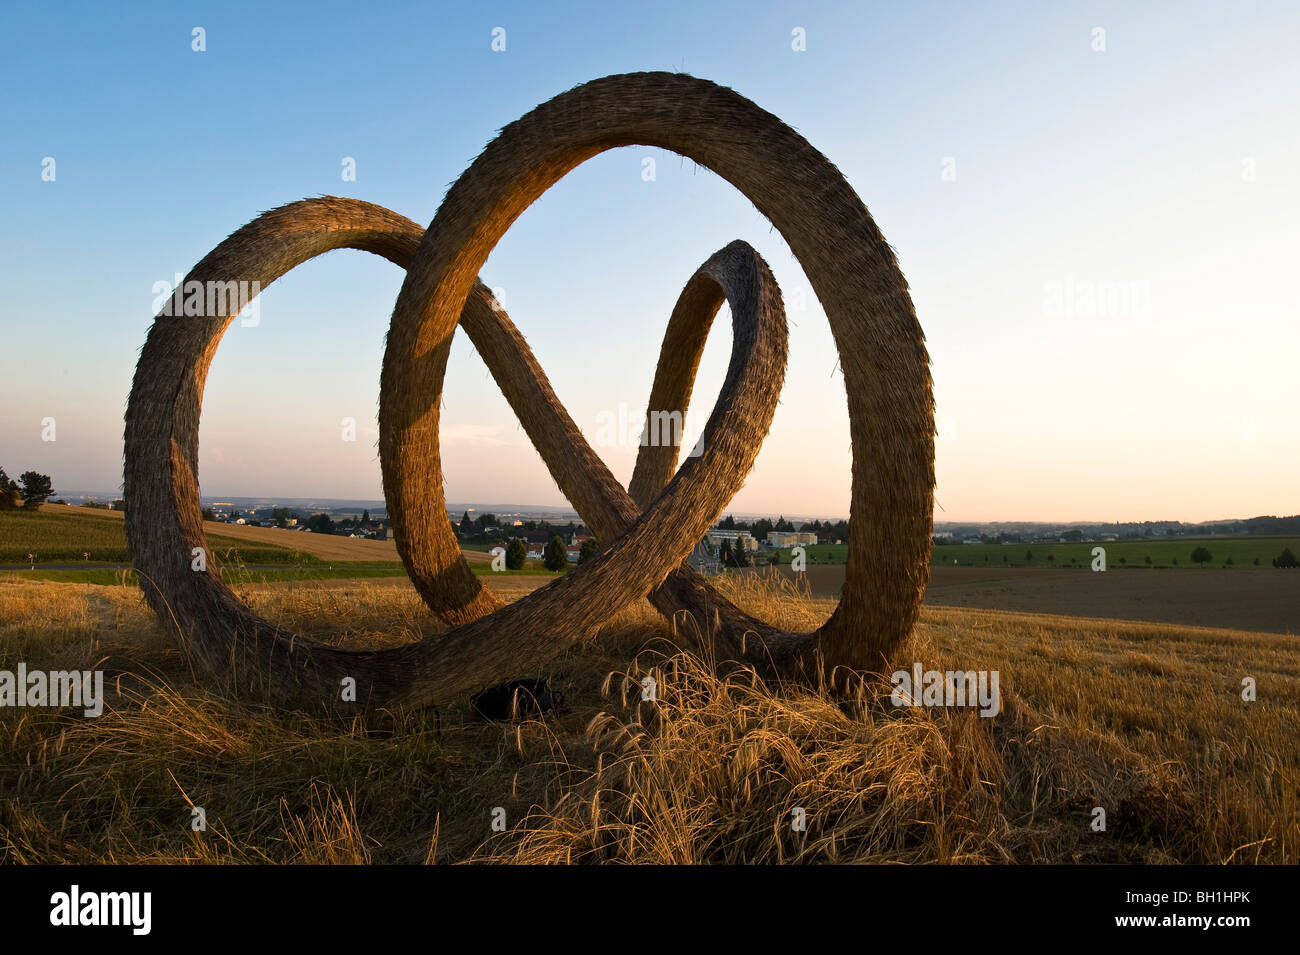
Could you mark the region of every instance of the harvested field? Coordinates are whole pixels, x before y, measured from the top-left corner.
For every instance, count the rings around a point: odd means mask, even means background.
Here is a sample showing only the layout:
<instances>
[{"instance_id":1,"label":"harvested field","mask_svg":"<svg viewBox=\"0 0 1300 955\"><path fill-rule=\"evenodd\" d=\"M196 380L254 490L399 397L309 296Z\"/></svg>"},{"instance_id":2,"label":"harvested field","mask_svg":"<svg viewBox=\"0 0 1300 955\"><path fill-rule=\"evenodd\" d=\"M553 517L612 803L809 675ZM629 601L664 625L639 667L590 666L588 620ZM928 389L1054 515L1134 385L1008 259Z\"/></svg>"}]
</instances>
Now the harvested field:
<instances>
[{"instance_id":1,"label":"harvested field","mask_svg":"<svg viewBox=\"0 0 1300 955\"><path fill-rule=\"evenodd\" d=\"M324 719L232 698L210 680L196 679L135 588L0 580L0 667L98 667L106 673L104 713L94 720L60 709L0 711L0 859L6 862L153 863L575 862L1295 863L1300 857L1296 793L1300 777L1300 678L1289 636L926 607L899 660L1000 671L1003 710L990 720L959 708L891 708L887 683L870 675L848 700L820 688L764 683L745 668L727 673L669 647L665 622L645 602L612 619L591 639L556 656L540 673L567 697L560 710L518 723L484 723L461 701L442 708ZM240 588L261 613L324 641L361 648L399 645L439 626L408 585L336 584ZM753 575L720 581L724 593L759 616L787 626L816 624L833 604ZM204 806L209 830L191 832L187 805ZM658 703L637 702L646 673L658 680ZM808 832L791 833L790 806L806 808ZM1242 702L1242 675L1258 680L1259 701ZM1105 833L1088 826L1096 805L1109 812ZM490 807L503 808L508 828L491 832Z\"/></svg>"},{"instance_id":2,"label":"harvested field","mask_svg":"<svg viewBox=\"0 0 1300 955\"><path fill-rule=\"evenodd\" d=\"M1014 568L935 567L924 599L925 605L1003 610L1109 619L1132 620L1277 633L1300 633L1300 572L1266 568L1198 569L1113 569L1101 574L1083 570L1045 570ZM810 566L807 572L813 595L837 599L843 579L843 566ZM787 568L779 570L785 577L792 576ZM744 573L765 573L768 568Z\"/></svg>"}]
</instances>

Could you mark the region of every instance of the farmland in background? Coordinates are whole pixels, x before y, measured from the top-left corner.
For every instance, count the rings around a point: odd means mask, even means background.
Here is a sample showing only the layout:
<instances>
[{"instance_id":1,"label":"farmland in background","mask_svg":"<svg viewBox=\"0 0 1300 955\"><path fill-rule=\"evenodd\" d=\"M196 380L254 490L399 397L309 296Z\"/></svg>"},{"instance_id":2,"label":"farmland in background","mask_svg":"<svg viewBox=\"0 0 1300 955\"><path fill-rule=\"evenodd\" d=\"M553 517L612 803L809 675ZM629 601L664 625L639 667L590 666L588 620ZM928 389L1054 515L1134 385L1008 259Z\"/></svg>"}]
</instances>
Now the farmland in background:
<instances>
[{"instance_id":1,"label":"farmland in background","mask_svg":"<svg viewBox=\"0 0 1300 955\"><path fill-rule=\"evenodd\" d=\"M979 567L994 566L1048 569L1089 568L1093 560L1092 551L1097 546L1105 549L1108 570L1138 567L1195 567L1190 556L1195 548L1204 547L1212 554L1208 566L1223 567L1230 558L1233 566L1252 566L1271 567L1271 561L1287 548L1300 557L1300 537L1241 536L1068 543L972 544L944 544L933 547L932 562L937 565ZM823 544L806 546L807 564L827 565L844 564L848 545ZM780 564L789 565L793 556L790 547L753 554L763 564L774 554Z\"/></svg>"}]
</instances>

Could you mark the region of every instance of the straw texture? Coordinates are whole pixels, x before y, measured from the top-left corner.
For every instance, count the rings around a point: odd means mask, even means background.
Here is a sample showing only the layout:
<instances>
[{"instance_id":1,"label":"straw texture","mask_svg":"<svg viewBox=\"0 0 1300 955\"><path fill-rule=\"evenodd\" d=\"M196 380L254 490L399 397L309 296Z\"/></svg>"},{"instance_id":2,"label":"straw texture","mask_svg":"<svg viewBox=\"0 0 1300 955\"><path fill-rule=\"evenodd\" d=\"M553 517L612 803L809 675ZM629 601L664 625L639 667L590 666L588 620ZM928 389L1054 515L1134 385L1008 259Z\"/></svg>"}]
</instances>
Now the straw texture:
<instances>
[{"instance_id":1,"label":"straw texture","mask_svg":"<svg viewBox=\"0 0 1300 955\"><path fill-rule=\"evenodd\" d=\"M933 404L926 352L904 279L864 206L834 167L788 126L729 89L683 75L656 73L606 77L560 95L504 129L449 192L428 231L377 205L331 198L298 202L265 214L230 236L186 276L188 281L258 281L263 288L296 265L330 249L355 248L381 255L408 270L392 319L381 378L380 453L386 496L402 560L426 603L452 628L445 634L392 650L356 652L330 648L277 629L245 607L212 570L191 570L193 548L205 547L198 501L197 432L204 378L231 315L156 318L141 355L127 409L126 452L127 536L151 606L177 625L184 648L211 667L234 674L240 683L328 704L338 700L344 678L354 679L361 703L431 703L526 671L647 594L664 614L693 614L717 650L788 674L822 665L879 668L913 625L928 572L933 480ZM718 252L688 281L669 321L648 410L685 412L706 334L724 299L733 316L733 349L726 381L704 431L703 452L676 469L677 448L643 445L629 490L621 488L565 412L520 334L474 275L515 217L569 169L602 150L635 143L663 146L695 159L735 184L774 222L798 257L829 317L846 379L854 457L850 544L845 588L836 614L814 634L785 633L746 616L682 562L748 475L772 419L784 375L788 340L779 291L761 257L741 241ZM463 325L562 490L606 547L594 560L516 603L501 608L466 566L446 517L438 443L438 411L451 336Z\"/></svg>"}]
</instances>

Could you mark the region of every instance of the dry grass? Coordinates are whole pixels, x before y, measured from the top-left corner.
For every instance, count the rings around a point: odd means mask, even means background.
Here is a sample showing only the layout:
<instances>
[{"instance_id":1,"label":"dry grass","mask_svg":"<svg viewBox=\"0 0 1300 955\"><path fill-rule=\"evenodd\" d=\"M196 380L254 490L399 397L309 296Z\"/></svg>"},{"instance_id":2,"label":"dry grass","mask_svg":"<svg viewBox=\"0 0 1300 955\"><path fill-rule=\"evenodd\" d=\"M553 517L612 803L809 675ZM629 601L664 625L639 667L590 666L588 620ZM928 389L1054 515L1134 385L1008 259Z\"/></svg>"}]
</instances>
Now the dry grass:
<instances>
[{"instance_id":1,"label":"dry grass","mask_svg":"<svg viewBox=\"0 0 1300 955\"><path fill-rule=\"evenodd\" d=\"M0 859L10 862L778 862L1297 862L1300 674L1291 637L980 611L927 610L899 658L928 668L999 669L1005 709L993 720L960 710L893 708L886 680L868 675L848 694L762 683L750 669L713 667L673 650L661 618L646 605L611 621L594 640L565 652L544 673L568 696L564 711L516 726L476 722L465 705L328 720L236 700L197 682L133 589L5 580L0 586L0 669L101 667L110 693L100 719L50 709L0 709ZM340 645L395 646L439 627L411 588L358 584L349 588L253 586L240 594L277 623ZM814 627L832 608L777 582L751 579L724 585L731 600L779 626ZM1258 702L1242 703L1239 683L1248 674L1258 681ZM1092 807L1107 808L1107 832L1089 830ZM641 678L657 678L657 701L641 701ZM207 831L191 831L192 805L205 808ZM507 832L490 830L495 807L506 810ZM790 827L796 806L806 811L806 831Z\"/></svg>"}]
</instances>

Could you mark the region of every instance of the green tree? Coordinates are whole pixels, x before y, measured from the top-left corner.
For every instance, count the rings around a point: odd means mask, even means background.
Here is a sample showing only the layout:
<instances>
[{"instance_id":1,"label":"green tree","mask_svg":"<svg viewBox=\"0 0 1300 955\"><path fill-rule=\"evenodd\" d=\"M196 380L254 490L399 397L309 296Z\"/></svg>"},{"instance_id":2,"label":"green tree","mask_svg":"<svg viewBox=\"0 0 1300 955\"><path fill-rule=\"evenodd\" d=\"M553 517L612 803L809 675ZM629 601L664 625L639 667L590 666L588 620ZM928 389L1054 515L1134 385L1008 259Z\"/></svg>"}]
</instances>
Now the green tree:
<instances>
[{"instance_id":1,"label":"green tree","mask_svg":"<svg viewBox=\"0 0 1300 955\"><path fill-rule=\"evenodd\" d=\"M272 519L273 523L282 528L287 527L287 522L291 515L290 510L285 507L279 507L272 510Z\"/></svg>"},{"instance_id":2,"label":"green tree","mask_svg":"<svg viewBox=\"0 0 1300 955\"><path fill-rule=\"evenodd\" d=\"M598 543L594 538L590 538L581 543L577 563L581 564L595 556L599 551L600 547Z\"/></svg>"},{"instance_id":3,"label":"green tree","mask_svg":"<svg viewBox=\"0 0 1300 955\"><path fill-rule=\"evenodd\" d=\"M543 563L548 570L555 572L562 570L567 564L567 553L563 538L554 534L544 548Z\"/></svg>"},{"instance_id":4,"label":"green tree","mask_svg":"<svg viewBox=\"0 0 1300 955\"><path fill-rule=\"evenodd\" d=\"M1300 567L1300 562L1289 548L1285 548L1280 555L1272 560L1272 565L1276 568L1293 568Z\"/></svg>"},{"instance_id":5,"label":"green tree","mask_svg":"<svg viewBox=\"0 0 1300 955\"><path fill-rule=\"evenodd\" d=\"M333 520L326 513L319 513L312 516L308 521L308 528L314 533L333 534L335 527Z\"/></svg>"},{"instance_id":6,"label":"green tree","mask_svg":"<svg viewBox=\"0 0 1300 955\"><path fill-rule=\"evenodd\" d=\"M363 513L361 519L362 523L369 523L371 519L368 509L363 509Z\"/></svg>"},{"instance_id":7,"label":"green tree","mask_svg":"<svg viewBox=\"0 0 1300 955\"><path fill-rule=\"evenodd\" d=\"M514 570L522 569L527 557L527 549L522 539L515 537L510 542L506 550L506 563L507 569Z\"/></svg>"},{"instance_id":8,"label":"green tree","mask_svg":"<svg viewBox=\"0 0 1300 955\"><path fill-rule=\"evenodd\" d=\"M215 521L216 519L213 510L209 507L202 509L201 514L203 520L208 521Z\"/></svg>"},{"instance_id":9,"label":"green tree","mask_svg":"<svg viewBox=\"0 0 1300 955\"><path fill-rule=\"evenodd\" d=\"M730 540L723 540L720 550L719 561L723 566L741 568L750 566L750 562L742 544L739 540L735 542L734 547Z\"/></svg>"},{"instance_id":10,"label":"green tree","mask_svg":"<svg viewBox=\"0 0 1300 955\"><path fill-rule=\"evenodd\" d=\"M18 489L17 483L10 479L4 469L0 467L0 509L12 508L15 504L15 495Z\"/></svg>"},{"instance_id":11,"label":"green tree","mask_svg":"<svg viewBox=\"0 0 1300 955\"><path fill-rule=\"evenodd\" d=\"M1031 563L1033 558L1032 552L1031 550L1027 550L1025 555L1025 559L1027 563Z\"/></svg>"},{"instance_id":12,"label":"green tree","mask_svg":"<svg viewBox=\"0 0 1300 955\"><path fill-rule=\"evenodd\" d=\"M465 511L460 522L459 532L461 536L466 537L472 536L475 532L475 526L474 522L469 516L467 511Z\"/></svg>"},{"instance_id":13,"label":"green tree","mask_svg":"<svg viewBox=\"0 0 1300 955\"><path fill-rule=\"evenodd\" d=\"M36 508L48 498L53 492L50 476L33 471L28 471L20 475L21 493L25 508Z\"/></svg>"},{"instance_id":14,"label":"green tree","mask_svg":"<svg viewBox=\"0 0 1300 955\"><path fill-rule=\"evenodd\" d=\"M1212 559L1212 554L1208 549L1202 546L1198 546L1191 552L1191 559L1193 563L1204 565Z\"/></svg>"}]
</instances>

